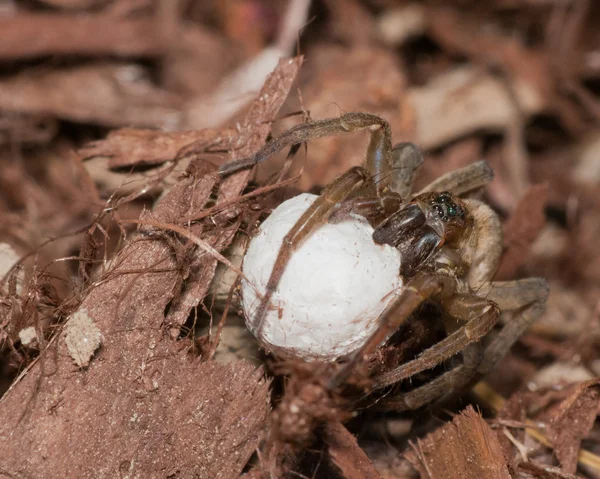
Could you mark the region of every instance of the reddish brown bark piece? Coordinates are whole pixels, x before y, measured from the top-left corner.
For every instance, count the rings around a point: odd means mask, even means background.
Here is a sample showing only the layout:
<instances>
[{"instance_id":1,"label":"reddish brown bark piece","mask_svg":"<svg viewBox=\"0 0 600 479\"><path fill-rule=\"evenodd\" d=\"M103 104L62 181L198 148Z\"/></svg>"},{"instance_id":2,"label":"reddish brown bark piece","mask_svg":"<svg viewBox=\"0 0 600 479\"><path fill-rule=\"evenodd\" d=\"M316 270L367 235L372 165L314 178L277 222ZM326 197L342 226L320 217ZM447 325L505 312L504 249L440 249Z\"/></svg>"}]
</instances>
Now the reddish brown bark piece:
<instances>
[{"instance_id":1,"label":"reddish brown bark piece","mask_svg":"<svg viewBox=\"0 0 600 479\"><path fill-rule=\"evenodd\" d=\"M2 400L0 411L0 465L4 472L25 477L201 477L222 478L237 477L258 445L263 432L268 408L268 385L262 378L262 374L243 362L232 365L190 364L186 342L170 340L165 334L165 309L176 297L182 282L181 271L186 269L178 261L171 242L155 230L144 228L145 232L123 249L113 261L113 268L89 293L79 308L100 331L102 345L92 353L87 370L78 369L69 353L63 334L59 334L42 356ZM288 92L301 62L297 60L284 60L270 78L240 131L237 146L246 155L261 147L270 129L269 121L274 118ZM216 177L208 175L198 180L192 177L182 180L159 204L150 216L155 222L178 223L200 211L210 194ZM196 294L194 302L185 301L186 309L202 300L210 283L215 262L212 258L206 261L188 288ZM245 184L247 174L243 172L230 180L229 193L236 194ZM213 238L221 248L226 246L219 238ZM223 232L227 244L231 231Z\"/></svg>"},{"instance_id":2,"label":"reddish brown bark piece","mask_svg":"<svg viewBox=\"0 0 600 479\"><path fill-rule=\"evenodd\" d=\"M502 449L494 433L481 416L470 405L451 422L441 427L417 443L411 451L405 453L405 457L409 460L424 478L433 479L510 479L510 474L506 465Z\"/></svg>"},{"instance_id":3,"label":"reddish brown bark piece","mask_svg":"<svg viewBox=\"0 0 600 479\"><path fill-rule=\"evenodd\" d=\"M86 144L78 152L84 160L99 156L110 157L109 168L116 168L144 164L148 165L157 164L173 160L184 148L192 144L196 147L195 151L202 148L206 150L213 148L227 149L234 135L234 131L229 129L210 129L169 133L153 130L142 130L126 128L111 132L105 139Z\"/></svg>"},{"instance_id":4,"label":"reddish brown bark piece","mask_svg":"<svg viewBox=\"0 0 600 479\"><path fill-rule=\"evenodd\" d=\"M349 479L382 479L363 450L359 447L355 437L339 422L329 422L325 428L325 438L328 445L329 454L333 462L341 472L344 478Z\"/></svg>"},{"instance_id":5,"label":"reddish brown bark piece","mask_svg":"<svg viewBox=\"0 0 600 479\"><path fill-rule=\"evenodd\" d=\"M267 78L264 85L245 118L240 135L232 143L233 150L231 160L249 157L260 149L265 141L271 129L271 124L276 118L278 112L287 97L304 59L300 56L292 59L281 59L276 68ZM240 194L247 182L251 170L243 170L226 178L222 183L219 194L219 201L222 202L235 197Z\"/></svg>"},{"instance_id":6,"label":"reddish brown bark piece","mask_svg":"<svg viewBox=\"0 0 600 479\"><path fill-rule=\"evenodd\" d=\"M547 202L548 192L548 184L532 185L521 199L513 213L504 226L504 242L506 247L496 279L504 279L513 278L518 269L527 259L529 250L544 226L546 221L544 210Z\"/></svg>"},{"instance_id":7,"label":"reddish brown bark piece","mask_svg":"<svg viewBox=\"0 0 600 479\"><path fill-rule=\"evenodd\" d=\"M180 282L180 268L170 242L156 232L147 231L122 250L113 263L114 267L96 287L92 289L79 308L101 335L101 346L88 357L89 368L77 368L63 331L56 337L42 356L3 399L0 409L0 468L9 474L26 477L156 477L237 477L256 448L262 434L268 408L268 386L259 370L245 363L226 365L191 363L188 354L189 343L169 340L164 333L164 312ZM213 182L189 178L167 195L151 216L159 221L173 222L182 215L188 215L207 199ZM204 277L205 291L211 279L210 274Z\"/></svg>"},{"instance_id":8,"label":"reddish brown bark piece","mask_svg":"<svg viewBox=\"0 0 600 479\"><path fill-rule=\"evenodd\" d=\"M49 116L76 121L115 127L130 126L174 129L181 123L181 97L156 87L145 76L145 71L136 64L103 64L77 67L61 70L35 71L25 70L22 74L0 79L0 110Z\"/></svg>"},{"instance_id":9,"label":"reddish brown bark piece","mask_svg":"<svg viewBox=\"0 0 600 479\"><path fill-rule=\"evenodd\" d=\"M548 428L549 435L554 447L554 451L564 471L571 474L575 474L576 470L581 441L588 436L594 424L600 402L600 379L594 379L580 384L574 392L560 404L557 414L553 418Z\"/></svg>"},{"instance_id":10,"label":"reddish brown bark piece","mask_svg":"<svg viewBox=\"0 0 600 479\"><path fill-rule=\"evenodd\" d=\"M48 55L101 55L124 56L157 56L165 50L164 40L157 32L159 32L157 19L151 17L145 18L121 18L115 15L105 14L92 15L62 14L35 14L22 12L12 16L0 16L0 60L13 60Z\"/></svg>"}]
</instances>

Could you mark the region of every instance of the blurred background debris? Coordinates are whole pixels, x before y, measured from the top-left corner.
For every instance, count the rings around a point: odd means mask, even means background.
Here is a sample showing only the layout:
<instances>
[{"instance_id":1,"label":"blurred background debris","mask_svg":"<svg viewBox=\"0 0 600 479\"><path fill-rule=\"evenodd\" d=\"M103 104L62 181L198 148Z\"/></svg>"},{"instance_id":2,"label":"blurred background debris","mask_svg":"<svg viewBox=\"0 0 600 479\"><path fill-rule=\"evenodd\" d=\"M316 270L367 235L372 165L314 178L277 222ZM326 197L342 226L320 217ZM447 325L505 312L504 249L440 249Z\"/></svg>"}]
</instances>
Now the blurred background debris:
<instances>
[{"instance_id":1,"label":"blurred background debris","mask_svg":"<svg viewBox=\"0 0 600 479\"><path fill-rule=\"evenodd\" d=\"M546 312L481 388L461 396L442 413L429 411L401 417L364 411L346 425L334 424L322 435L329 444L316 444L298 464L297 477L465 477L600 478L600 428L597 422L600 358L600 3L589 0L422 0L24 0L0 2L0 172L0 393L5 393L0 408L9 407L12 382L44 359L64 324L95 287L101 287L119 252L127 251L137 220L162 199L163 222L178 220L206 242L239 258L238 239L227 249L239 227L246 234L275 202L301 191L317 192L337 175L362 161L366 134L319 139L300 150L288 176L299 178L267 199L252 190L271 185L284 162L283 155L259 166L252 176L218 185L214 172L220 164L256 151L266 139L310 118L319 119L351 111L374 112L389 121L396 141L415 141L427 154L416 189L442 174L483 158L493 166L496 178L484 195L505 221L505 251L497 279L545 276L552 287ZM263 359L236 314L235 278L211 261L177 242L174 264L180 274L160 324L204 361L230 364L241 357L257 365ZM236 394L255 390L250 446L260 443L266 422L266 383L246 365L242 379L232 387ZM163 209L178 208L192 182L203 201L169 215ZM224 477L255 473L245 457L231 462ZM281 58L304 57L298 76L292 67L270 78ZM26 409L2 412L35 430L26 417L37 404L33 399ZM206 377L235 376L233 371L205 364ZM231 418L244 409L229 392ZM0 470L18 476L13 463L0 461ZM243 189L249 196L241 206L230 205ZM0 455L9 448L5 436L0 437ZM271 89L257 96L269 78ZM244 224L235 218L246 207ZM220 424L222 435L234 423ZM251 465L258 468L261 458L252 457ZM47 460L67 462L66 456Z\"/></svg>"}]
</instances>

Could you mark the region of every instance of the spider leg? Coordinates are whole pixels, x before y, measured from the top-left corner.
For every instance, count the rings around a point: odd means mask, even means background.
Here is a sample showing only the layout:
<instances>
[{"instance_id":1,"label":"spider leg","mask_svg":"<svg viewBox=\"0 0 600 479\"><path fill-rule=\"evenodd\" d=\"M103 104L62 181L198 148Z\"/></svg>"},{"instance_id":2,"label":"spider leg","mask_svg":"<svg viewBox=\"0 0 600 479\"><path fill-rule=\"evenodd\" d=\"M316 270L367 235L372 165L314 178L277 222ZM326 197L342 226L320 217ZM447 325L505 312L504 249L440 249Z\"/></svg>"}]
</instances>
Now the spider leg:
<instances>
[{"instance_id":1,"label":"spider leg","mask_svg":"<svg viewBox=\"0 0 600 479\"><path fill-rule=\"evenodd\" d=\"M342 134L373 127L380 127L376 130L381 132L381 144L378 149L372 140L367 156L373 157L372 165L366 164L370 171L377 176L378 171L377 166L392 165L391 156L392 149L390 128L388 122L376 115L359 112L350 112L335 118L321 120L300 124L288 130L277 138L269 142L253 156L229 162L221 166L219 170L220 174L224 176L239 170L251 167L265 160L288 146L304 143L312 139Z\"/></svg>"},{"instance_id":2,"label":"spider leg","mask_svg":"<svg viewBox=\"0 0 600 479\"><path fill-rule=\"evenodd\" d=\"M448 173L438 178L423 189L416 195L434 191L448 191L459 196L487 185L493 178L493 172L489 165L484 161L478 161L467 166Z\"/></svg>"},{"instance_id":3,"label":"spider leg","mask_svg":"<svg viewBox=\"0 0 600 479\"><path fill-rule=\"evenodd\" d=\"M340 386L352 373L355 366L369 354L394 331L409 318L412 313L425 301L433 296L449 294L455 286L455 280L448 276L436 275L425 273L419 273L405 285L401 287L400 292L381 315L381 325L360 349L352 355L348 362L341 367L330 379L328 383L328 389L332 390Z\"/></svg>"},{"instance_id":4,"label":"spider leg","mask_svg":"<svg viewBox=\"0 0 600 479\"><path fill-rule=\"evenodd\" d=\"M402 365L395 369L377 377L373 385L373 389L377 389L391 385L425 370L430 369L463 350L468 345L478 341L490 331L499 319L500 311L497 305L491 301L471 294L458 294L441 299L444 310L450 317L460 321L466 321L463 326L458 328L441 341L422 352L417 358Z\"/></svg>"},{"instance_id":5,"label":"spider leg","mask_svg":"<svg viewBox=\"0 0 600 479\"><path fill-rule=\"evenodd\" d=\"M421 150L414 144L407 142L395 145L391 151L391 166L379 164L378 159L387 146L387 142L377 138L375 131L367 153L367 169L379 172L373 175L373 180L377 196L368 196L369 191L364 194L360 194L341 203L332 215L329 222L336 222L344 220L353 212L366 218L375 226L385 219L388 215L399 210L401 206L409 200L413 181L418 169L423 162L423 156Z\"/></svg>"},{"instance_id":6,"label":"spider leg","mask_svg":"<svg viewBox=\"0 0 600 479\"><path fill-rule=\"evenodd\" d=\"M511 320L502 328L498 334L484 351L480 343L471 343L463 350L463 363L422 386L408 393L386 399L382 405L383 409L399 411L416 409L442 396L446 396L475 382L490 372L507 353L519 336L543 313L548 292L548 286L545 280L538 278L528 278L523 280L489 283L482 287L476 292L477 296L496 302L503 311L512 311L516 312Z\"/></svg>"},{"instance_id":7,"label":"spider leg","mask_svg":"<svg viewBox=\"0 0 600 479\"><path fill-rule=\"evenodd\" d=\"M512 346L531 324L543 314L549 290L547 282L541 278L529 278L520 280L501 282L492 282L479 289L477 296L486 297L496 302L503 311L508 311L510 318L497 335L485 349L483 359L478 369L478 375L482 376L494 369L496 365L508 352Z\"/></svg>"},{"instance_id":8,"label":"spider leg","mask_svg":"<svg viewBox=\"0 0 600 479\"><path fill-rule=\"evenodd\" d=\"M482 360L483 354L483 346L479 343L471 343L465 347L462 353L463 360L462 364L419 387L409 392L385 399L380 403L379 408L385 410L392 410L398 412L417 409L431 402L436 399L460 389L467 385L473 379Z\"/></svg>"}]
</instances>

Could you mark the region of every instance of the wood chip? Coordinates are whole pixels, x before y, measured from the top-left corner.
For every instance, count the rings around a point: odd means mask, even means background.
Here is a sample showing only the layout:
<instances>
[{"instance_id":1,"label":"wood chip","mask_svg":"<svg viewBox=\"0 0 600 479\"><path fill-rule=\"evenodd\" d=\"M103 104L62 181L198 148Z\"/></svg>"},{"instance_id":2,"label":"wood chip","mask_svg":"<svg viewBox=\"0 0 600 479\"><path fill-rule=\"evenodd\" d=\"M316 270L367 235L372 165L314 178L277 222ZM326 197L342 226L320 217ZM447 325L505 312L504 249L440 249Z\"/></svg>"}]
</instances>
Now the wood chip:
<instances>
[{"instance_id":1,"label":"wood chip","mask_svg":"<svg viewBox=\"0 0 600 479\"><path fill-rule=\"evenodd\" d=\"M329 454L333 462L341 472L344 478L349 479L380 479L381 477L377 472L369 459L363 450L359 447L355 437L339 422L329 422L325 428L325 439L328 445Z\"/></svg>"},{"instance_id":2,"label":"wood chip","mask_svg":"<svg viewBox=\"0 0 600 479\"><path fill-rule=\"evenodd\" d=\"M211 129L175 132L170 133L161 131L125 128L113 131L104 139L89 143L78 151L83 160L101 156L110 157L109 168L120 168L138 165L152 165L174 160L184 148L191 150L192 145L195 154L212 149L227 149L234 135L234 130L228 129Z\"/></svg>"},{"instance_id":3,"label":"wood chip","mask_svg":"<svg viewBox=\"0 0 600 479\"><path fill-rule=\"evenodd\" d=\"M431 479L511 479L500 444L495 434L479 414L469 405L460 415L456 416L452 422L446 424L421 440L405 455L422 476Z\"/></svg>"},{"instance_id":4,"label":"wood chip","mask_svg":"<svg viewBox=\"0 0 600 479\"><path fill-rule=\"evenodd\" d=\"M560 404L557 414L553 418L548 429L551 441L554 445L554 451L564 471L570 474L575 474L582 440L588 436L594 424L600 403L600 379L596 378L580 384L574 392Z\"/></svg>"},{"instance_id":5,"label":"wood chip","mask_svg":"<svg viewBox=\"0 0 600 479\"><path fill-rule=\"evenodd\" d=\"M157 19L151 17L141 18L137 17L123 18L109 14L86 15L68 14L38 14L19 12L14 16L0 16L0 61L29 58L48 55L92 55L129 56L156 56L164 51L164 39L158 34Z\"/></svg>"},{"instance_id":6,"label":"wood chip","mask_svg":"<svg viewBox=\"0 0 600 479\"><path fill-rule=\"evenodd\" d=\"M513 278L520 266L526 261L531 248L546 223L545 210L548 194L548 184L531 185L520 200L514 212L504 225L504 239L505 249L496 279L502 279Z\"/></svg>"},{"instance_id":7,"label":"wood chip","mask_svg":"<svg viewBox=\"0 0 600 479\"><path fill-rule=\"evenodd\" d=\"M115 127L130 126L173 129L179 126L181 119L181 99L176 95L156 87L148 80L144 69L134 64L109 64L88 65L59 70L35 71L26 70L19 75L2 78L0 82L0 110L15 112L46 115L69 120Z\"/></svg>"}]
</instances>

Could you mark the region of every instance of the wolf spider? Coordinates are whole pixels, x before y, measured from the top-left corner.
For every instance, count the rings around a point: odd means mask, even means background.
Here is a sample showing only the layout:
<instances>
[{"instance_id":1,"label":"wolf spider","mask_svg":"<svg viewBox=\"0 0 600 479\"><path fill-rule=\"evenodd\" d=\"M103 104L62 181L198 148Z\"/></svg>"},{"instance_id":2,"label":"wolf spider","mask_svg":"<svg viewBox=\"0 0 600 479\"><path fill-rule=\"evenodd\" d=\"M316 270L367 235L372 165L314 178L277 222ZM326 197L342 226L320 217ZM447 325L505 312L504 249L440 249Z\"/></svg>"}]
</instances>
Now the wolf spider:
<instances>
[{"instance_id":1,"label":"wolf spider","mask_svg":"<svg viewBox=\"0 0 600 479\"><path fill-rule=\"evenodd\" d=\"M371 134L364 165L352 167L325 187L322 193L285 236L257 312L258 330L289 259L301 242L323 223L354 213L364 216L374 228L373 239L375 243L392 245L401 251L402 265L399 273L404 281L395 298L380 317L381 325L365 344L328 378L324 388L330 392L344 384L358 365L381 344L427 300L441 305L447 336L412 360L371 379L370 391L387 387L432 368L458 353L462 353L462 363L412 391L386 397L386 408L397 410L416 409L437 399L447 392L461 388L493 369L519 337L543 311L548 291L546 281L536 278L499 282L492 281L499 264L502 248L502 227L498 217L489 206L478 200L459 197L480 189L492 179L492 172L483 161L441 177L416 195L410 194L413 178L423 159L419 148L409 142L392 146L390 125L383 119L373 114L354 112L335 118L300 124L269 143L251 158L226 163L220 169L222 176L257 164L290 145L292 155L302 143L313 139L366 129ZM495 337L484 348L482 340L498 321L502 312L514 312Z\"/></svg>"}]
</instances>

